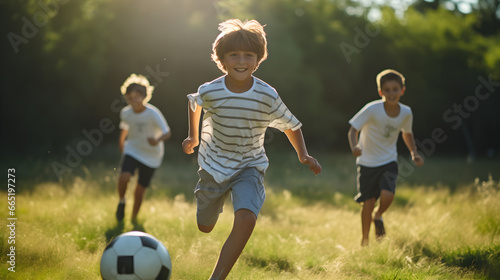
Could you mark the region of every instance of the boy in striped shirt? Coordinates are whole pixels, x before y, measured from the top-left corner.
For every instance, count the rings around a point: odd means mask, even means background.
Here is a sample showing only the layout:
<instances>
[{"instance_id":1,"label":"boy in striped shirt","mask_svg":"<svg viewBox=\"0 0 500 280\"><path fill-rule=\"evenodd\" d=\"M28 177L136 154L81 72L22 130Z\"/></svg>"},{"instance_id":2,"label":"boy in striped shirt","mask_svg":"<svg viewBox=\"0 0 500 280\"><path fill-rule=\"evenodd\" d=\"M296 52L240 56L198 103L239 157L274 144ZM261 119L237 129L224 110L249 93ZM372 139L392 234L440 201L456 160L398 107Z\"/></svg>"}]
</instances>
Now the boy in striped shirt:
<instances>
[{"instance_id":1,"label":"boy in striped shirt","mask_svg":"<svg viewBox=\"0 0 500 280\"><path fill-rule=\"evenodd\" d=\"M233 228L221 251L211 279L225 279L244 248L254 229L258 215L265 199L265 192L263 184L264 174L269 164L264 147L265 130L270 126L284 132L295 149L300 162L309 166L314 175L321 173L321 167L317 160L308 154L301 130L302 123L287 109L274 88L252 75L262 61L267 58L267 43L262 25L254 20L242 22L236 19L224 21L219 26L220 33L213 44L212 58L225 75L200 86L197 93L188 95L189 103L189 134L182 144L184 153L192 154L196 146L200 145L198 153L199 180L195 190L197 201L197 219L199 231L208 233L212 231L222 210L225 199L231 194L234 210L234 223ZM198 127L202 110L204 114L200 140Z\"/></svg>"}]
</instances>

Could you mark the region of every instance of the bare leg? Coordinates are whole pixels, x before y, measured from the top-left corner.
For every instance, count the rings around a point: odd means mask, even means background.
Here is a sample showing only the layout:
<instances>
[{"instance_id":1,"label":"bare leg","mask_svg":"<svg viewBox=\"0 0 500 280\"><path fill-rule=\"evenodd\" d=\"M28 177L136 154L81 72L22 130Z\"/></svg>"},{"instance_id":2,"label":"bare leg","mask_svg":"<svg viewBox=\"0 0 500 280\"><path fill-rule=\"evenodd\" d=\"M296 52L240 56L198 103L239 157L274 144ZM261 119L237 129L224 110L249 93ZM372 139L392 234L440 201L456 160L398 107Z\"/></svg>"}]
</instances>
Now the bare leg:
<instances>
[{"instance_id":1,"label":"bare leg","mask_svg":"<svg viewBox=\"0 0 500 280\"><path fill-rule=\"evenodd\" d=\"M119 202L115 215L118 222L122 222L125 214L124 215L125 207L125 196L127 188L131 175L131 174L127 172L124 172L120 174L117 187L120 201Z\"/></svg>"},{"instance_id":2,"label":"bare leg","mask_svg":"<svg viewBox=\"0 0 500 280\"><path fill-rule=\"evenodd\" d=\"M362 210L361 214L362 226L362 246L365 246L369 244L369 233L372 220L372 213L375 205L376 199L372 198L365 201L364 201Z\"/></svg>"},{"instance_id":3,"label":"bare leg","mask_svg":"<svg viewBox=\"0 0 500 280\"><path fill-rule=\"evenodd\" d=\"M211 279L221 280L225 279L239 257L251 235L255 226L257 218L253 212L247 209L240 209L235 214L233 228L221 251L216 265L212 273Z\"/></svg>"},{"instance_id":4,"label":"bare leg","mask_svg":"<svg viewBox=\"0 0 500 280\"><path fill-rule=\"evenodd\" d=\"M128 183L130 180L131 174L127 172L123 172L122 174L121 172L118 182L118 187L117 187L120 200L121 200L125 199L125 195L127 188Z\"/></svg>"},{"instance_id":5,"label":"bare leg","mask_svg":"<svg viewBox=\"0 0 500 280\"><path fill-rule=\"evenodd\" d=\"M133 208L132 219L133 221L137 220L137 215L141 206L144 196L146 189L146 188L139 184L138 183L135 190L134 199L134 204Z\"/></svg>"},{"instance_id":6,"label":"bare leg","mask_svg":"<svg viewBox=\"0 0 500 280\"><path fill-rule=\"evenodd\" d=\"M379 206L377 210L374 215L374 219L376 220L380 220L382 218L382 214L388 209L392 202L394 198L394 193L391 192L386 190L382 190L380 196Z\"/></svg>"},{"instance_id":7,"label":"bare leg","mask_svg":"<svg viewBox=\"0 0 500 280\"><path fill-rule=\"evenodd\" d=\"M210 233L213 229L215 226L215 224L210 226L206 226L199 224L198 223L198 228L201 232L206 233Z\"/></svg>"}]
</instances>

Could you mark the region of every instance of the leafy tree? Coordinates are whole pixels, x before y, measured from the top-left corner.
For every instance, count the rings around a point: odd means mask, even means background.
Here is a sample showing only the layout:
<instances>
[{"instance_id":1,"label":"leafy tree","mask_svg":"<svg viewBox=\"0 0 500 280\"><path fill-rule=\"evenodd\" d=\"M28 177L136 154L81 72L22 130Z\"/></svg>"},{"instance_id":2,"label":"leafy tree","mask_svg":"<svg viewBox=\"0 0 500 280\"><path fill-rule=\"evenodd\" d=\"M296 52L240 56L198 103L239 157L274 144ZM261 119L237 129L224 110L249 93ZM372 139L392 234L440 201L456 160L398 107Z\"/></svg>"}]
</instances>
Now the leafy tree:
<instances>
[{"instance_id":1,"label":"leafy tree","mask_svg":"<svg viewBox=\"0 0 500 280\"><path fill-rule=\"evenodd\" d=\"M1 54L2 94L2 129L9 137L2 137L2 147L8 147L5 154L40 156L66 153L66 148L85 138L81 131L96 129L102 119L110 119L115 129L103 137L102 142L115 144L118 130L118 112L124 104L118 88L130 73L145 74L156 87L152 102L163 111L174 133L174 141L180 142L186 135L186 94L196 91L200 84L218 77L221 73L210 59L211 45L218 33L217 28L219 22L228 18L255 19L266 25L270 55L255 74L274 86L290 108L304 124L308 142L317 146L346 150L346 134L349 118L367 102L378 98L375 81L376 74L385 68L395 68L406 75L408 90L402 101L414 109L415 119L414 132L422 140L431 137L436 128L443 128L448 138L438 151L485 154L489 149L500 150L499 104L500 58L500 34L498 20L499 1L480 0L468 14L450 8L451 1L416 1L408 8L408 1L373 2L348 0L314 0L304 1L282 0L219 0L215 1L193 0L153 0L141 2L129 0L33 1L0 1L0 13L5 22L0 28L4 37ZM475 103L476 90L481 85L489 91L480 91L487 97ZM460 115L456 106L472 109Z\"/></svg>"}]
</instances>

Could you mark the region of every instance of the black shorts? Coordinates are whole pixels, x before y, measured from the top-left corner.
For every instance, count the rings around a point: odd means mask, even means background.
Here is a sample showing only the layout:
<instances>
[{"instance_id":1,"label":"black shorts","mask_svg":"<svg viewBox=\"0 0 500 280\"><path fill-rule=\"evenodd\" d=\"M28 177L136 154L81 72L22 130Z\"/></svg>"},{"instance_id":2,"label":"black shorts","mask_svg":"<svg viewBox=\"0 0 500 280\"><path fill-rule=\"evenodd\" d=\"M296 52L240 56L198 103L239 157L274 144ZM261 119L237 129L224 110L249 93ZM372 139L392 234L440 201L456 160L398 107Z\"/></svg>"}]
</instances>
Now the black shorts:
<instances>
[{"instance_id":1,"label":"black shorts","mask_svg":"<svg viewBox=\"0 0 500 280\"><path fill-rule=\"evenodd\" d=\"M127 172L133 175L134 174L136 169L138 169L138 184L139 184L144 187L148 187L152 178L153 175L156 169L154 168L149 167L140 162L131 156L127 155L125 155L123 159L121 170L121 173Z\"/></svg>"},{"instance_id":2,"label":"black shorts","mask_svg":"<svg viewBox=\"0 0 500 280\"><path fill-rule=\"evenodd\" d=\"M378 199L380 195L381 190L387 190L395 194L396 183L398 174L398 166L396 162L390 162L390 163L377 167L368 167L359 165L357 171L357 184L358 194L354 198L354 200L360 203L372 198Z\"/></svg>"}]
</instances>

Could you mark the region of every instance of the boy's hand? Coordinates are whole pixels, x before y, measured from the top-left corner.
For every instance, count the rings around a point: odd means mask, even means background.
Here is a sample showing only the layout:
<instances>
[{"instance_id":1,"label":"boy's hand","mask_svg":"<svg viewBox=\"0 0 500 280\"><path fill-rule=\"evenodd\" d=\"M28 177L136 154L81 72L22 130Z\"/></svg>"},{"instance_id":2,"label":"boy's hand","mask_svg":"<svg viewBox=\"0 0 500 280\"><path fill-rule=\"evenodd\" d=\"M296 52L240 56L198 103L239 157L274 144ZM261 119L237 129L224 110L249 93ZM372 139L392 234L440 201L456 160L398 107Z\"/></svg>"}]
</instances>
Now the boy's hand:
<instances>
[{"instance_id":1,"label":"boy's hand","mask_svg":"<svg viewBox=\"0 0 500 280\"><path fill-rule=\"evenodd\" d=\"M322 169L321 165L319 163L315 158L308 155L305 156L299 159L302 164L309 165L311 171L316 175L320 174Z\"/></svg>"},{"instance_id":2,"label":"boy's hand","mask_svg":"<svg viewBox=\"0 0 500 280\"><path fill-rule=\"evenodd\" d=\"M196 138L187 137L182 143L182 146L183 150L186 154L190 154L194 153L194 148L199 145L199 140Z\"/></svg>"},{"instance_id":3,"label":"boy's hand","mask_svg":"<svg viewBox=\"0 0 500 280\"><path fill-rule=\"evenodd\" d=\"M415 165L416 166L418 167L423 166L424 162L423 158L419 155L421 154L416 153L412 153L412 155L411 153L412 159Z\"/></svg>"},{"instance_id":4,"label":"boy's hand","mask_svg":"<svg viewBox=\"0 0 500 280\"><path fill-rule=\"evenodd\" d=\"M159 141L156 139L152 137L148 137L147 139L149 144L152 146L156 146L157 145Z\"/></svg>"},{"instance_id":5,"label":"boy's hand","mask_svg":"<svg viewBox=\"0 0 500 280\"><path fill-rule=\"evenodd\" d=\"M361 155L362 153L362 151L360 147L354 147L352 151L353 156L357 157Z\"/></svg>"}]
</instances>

